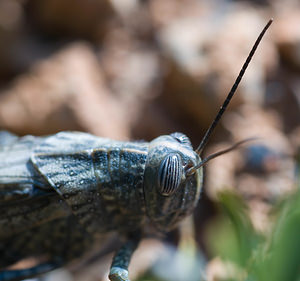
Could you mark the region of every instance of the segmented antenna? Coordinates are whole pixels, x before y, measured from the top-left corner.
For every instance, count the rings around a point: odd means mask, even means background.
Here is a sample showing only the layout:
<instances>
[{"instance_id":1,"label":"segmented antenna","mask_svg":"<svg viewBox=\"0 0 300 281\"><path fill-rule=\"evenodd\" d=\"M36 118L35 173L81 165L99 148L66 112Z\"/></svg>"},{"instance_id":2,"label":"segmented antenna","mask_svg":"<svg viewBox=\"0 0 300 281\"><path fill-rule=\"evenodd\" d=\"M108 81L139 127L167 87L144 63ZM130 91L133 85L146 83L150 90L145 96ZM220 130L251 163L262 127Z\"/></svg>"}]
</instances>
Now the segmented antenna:
<instances>
[{"instance_id":1,"label":"segmented antenna","mask_svg":"<svg viewBox=\"0 0 300 281\"><path fill-rule=\"evenodd\" d=\"M204 136L201 141L200 146L199 144L198 148L194 151L200 156L210 136L217 124L221 118L231 100L249 64L262 38L269 27L272 23L274 19L270 19L256 40L244 64L241 69L239 74L234 83L229 93L226 98L217 115L206 132Z\"/></svg>"}]
</instances>

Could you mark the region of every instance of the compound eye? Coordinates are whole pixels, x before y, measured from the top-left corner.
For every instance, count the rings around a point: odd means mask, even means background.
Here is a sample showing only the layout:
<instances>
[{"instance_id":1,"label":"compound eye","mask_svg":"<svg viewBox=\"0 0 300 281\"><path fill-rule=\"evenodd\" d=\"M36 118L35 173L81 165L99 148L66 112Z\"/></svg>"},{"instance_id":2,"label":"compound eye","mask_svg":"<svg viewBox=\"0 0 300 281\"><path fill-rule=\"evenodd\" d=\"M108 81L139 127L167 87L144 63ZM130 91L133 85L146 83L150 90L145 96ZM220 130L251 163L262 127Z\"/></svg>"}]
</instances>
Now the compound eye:
<instances>
[{"instance_id":1,"label":"compound eye","mask_svg":"<svg viewBox=\"0 0 300 281\"><path fill-rule=\"evenodd\" d=\"M159 191L162 195L167 196L171 195L179 186L180 185L183 173L183 169L181 157L177 154L170 154L165 158L161 164L159 171Z\"/></svg>"},{"instance_id":2,"label":"compound eye","mask_svg":"<svg viewBox=\"0 0 300 281\"><path fill-rule=\"evenodd\" d=\"M187 146L192 147L191 143L188 137L185 135L181 133L177 132L173 133L170 135L173 137L180 143Z\"/></svg>"}]
</instances>

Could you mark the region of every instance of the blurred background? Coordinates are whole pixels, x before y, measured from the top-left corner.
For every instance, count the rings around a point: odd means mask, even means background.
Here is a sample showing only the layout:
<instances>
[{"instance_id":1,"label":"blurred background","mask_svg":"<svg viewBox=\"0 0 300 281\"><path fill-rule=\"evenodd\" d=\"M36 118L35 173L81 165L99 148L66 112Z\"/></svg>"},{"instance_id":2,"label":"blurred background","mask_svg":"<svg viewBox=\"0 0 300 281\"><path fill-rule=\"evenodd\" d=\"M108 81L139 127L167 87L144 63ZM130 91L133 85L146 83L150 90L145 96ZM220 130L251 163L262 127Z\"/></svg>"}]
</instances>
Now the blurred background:
<instances>
[{"instance_id":1,"label":"blurred background","mask_svg":"<svg viewBox=\"0 0 300 281\"><path fill-rule=\"evenodd\" d=\"M244 1L215 0L211 1L175 0L0 0L0 128L21 135L45 135L64 130L86 131L99 136L122 140L142 139L148 141L160 135L177 131L187 134L196 148L205 131L216 114L233 83L256 38L269 19L274 17L274 22L261 43L227 112L214 133L205 152L206 156L245 138L255 137L259 139L248 143L244 147L214 160L205 167L204 190L193 219L186 220L181 228L165 237L164 242L148 239L143 243L134 257L130 268L133 280L180 281L209 280L299 280L300 250L300 205L296 188L299 182L300 130L300 2L295 0L262 0ZM83 266L48 274L43 280L105 280L111 257Z\"/></svg>"}]
</instances>

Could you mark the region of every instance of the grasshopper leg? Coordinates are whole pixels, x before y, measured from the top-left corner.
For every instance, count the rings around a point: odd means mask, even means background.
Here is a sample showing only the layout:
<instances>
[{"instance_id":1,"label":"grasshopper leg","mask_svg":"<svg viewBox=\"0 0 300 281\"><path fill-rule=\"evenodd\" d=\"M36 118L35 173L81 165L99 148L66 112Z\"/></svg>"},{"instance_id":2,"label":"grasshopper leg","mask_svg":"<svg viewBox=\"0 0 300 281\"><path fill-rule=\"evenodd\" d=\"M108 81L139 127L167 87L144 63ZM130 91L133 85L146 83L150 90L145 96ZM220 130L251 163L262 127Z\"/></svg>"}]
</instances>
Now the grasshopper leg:
<instances>
[{"instance_id":1,"label":"grasshopper leg","mask_svg":"<svg viewBox=\"0 0 300 281\"><path fill-rule=\"evenodd\" d=\"M15 270L6 270L0 271L0 281L14 281L21 280L37 276L38 275L48 272L57 268L60 266L58 263L43 263L36 266L30 268Z\"/></svg>"},{"instance_id":2,"label":"grasshopper leg","mask_svg":"<svg viewBox=\"0 0 300 281\"><path fill-rule=\"evenodd\" d=\"M140 239L131 239L133 240L128 240L116 253L113 259L109 275L109 279L112 281L130 281L128 275L128 268L131 257L138 245Z\"/></svg>"}]
</instances>

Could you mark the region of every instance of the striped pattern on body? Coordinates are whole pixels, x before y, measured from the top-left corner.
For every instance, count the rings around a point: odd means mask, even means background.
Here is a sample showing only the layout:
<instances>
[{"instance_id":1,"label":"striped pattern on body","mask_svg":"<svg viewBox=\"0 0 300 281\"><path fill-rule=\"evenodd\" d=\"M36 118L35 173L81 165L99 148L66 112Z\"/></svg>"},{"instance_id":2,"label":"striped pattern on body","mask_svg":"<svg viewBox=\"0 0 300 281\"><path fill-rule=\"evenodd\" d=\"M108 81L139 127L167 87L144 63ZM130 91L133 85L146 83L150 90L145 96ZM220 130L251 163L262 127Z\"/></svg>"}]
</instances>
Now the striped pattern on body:
<instances>
[{"instance_id":1,"label":"striped pattern on body","mask_svg":"<svg viewBox=\"0 0 300 281\"><path fill-rule=\"evenodd\" d=\"M118 229L121 231L139 227L145 216L144 209L145 211L143 191L143 176L147 155L148 143L119 142L97 137L83 133L72 133L65 132L54 135L48 138L34 150L31 160L36 169L41 173L48 182L64 199L71 208L73 213L90 233L100 233ZM126 215L127 220L122 219Z\"/></svg>"}]
</instances>

